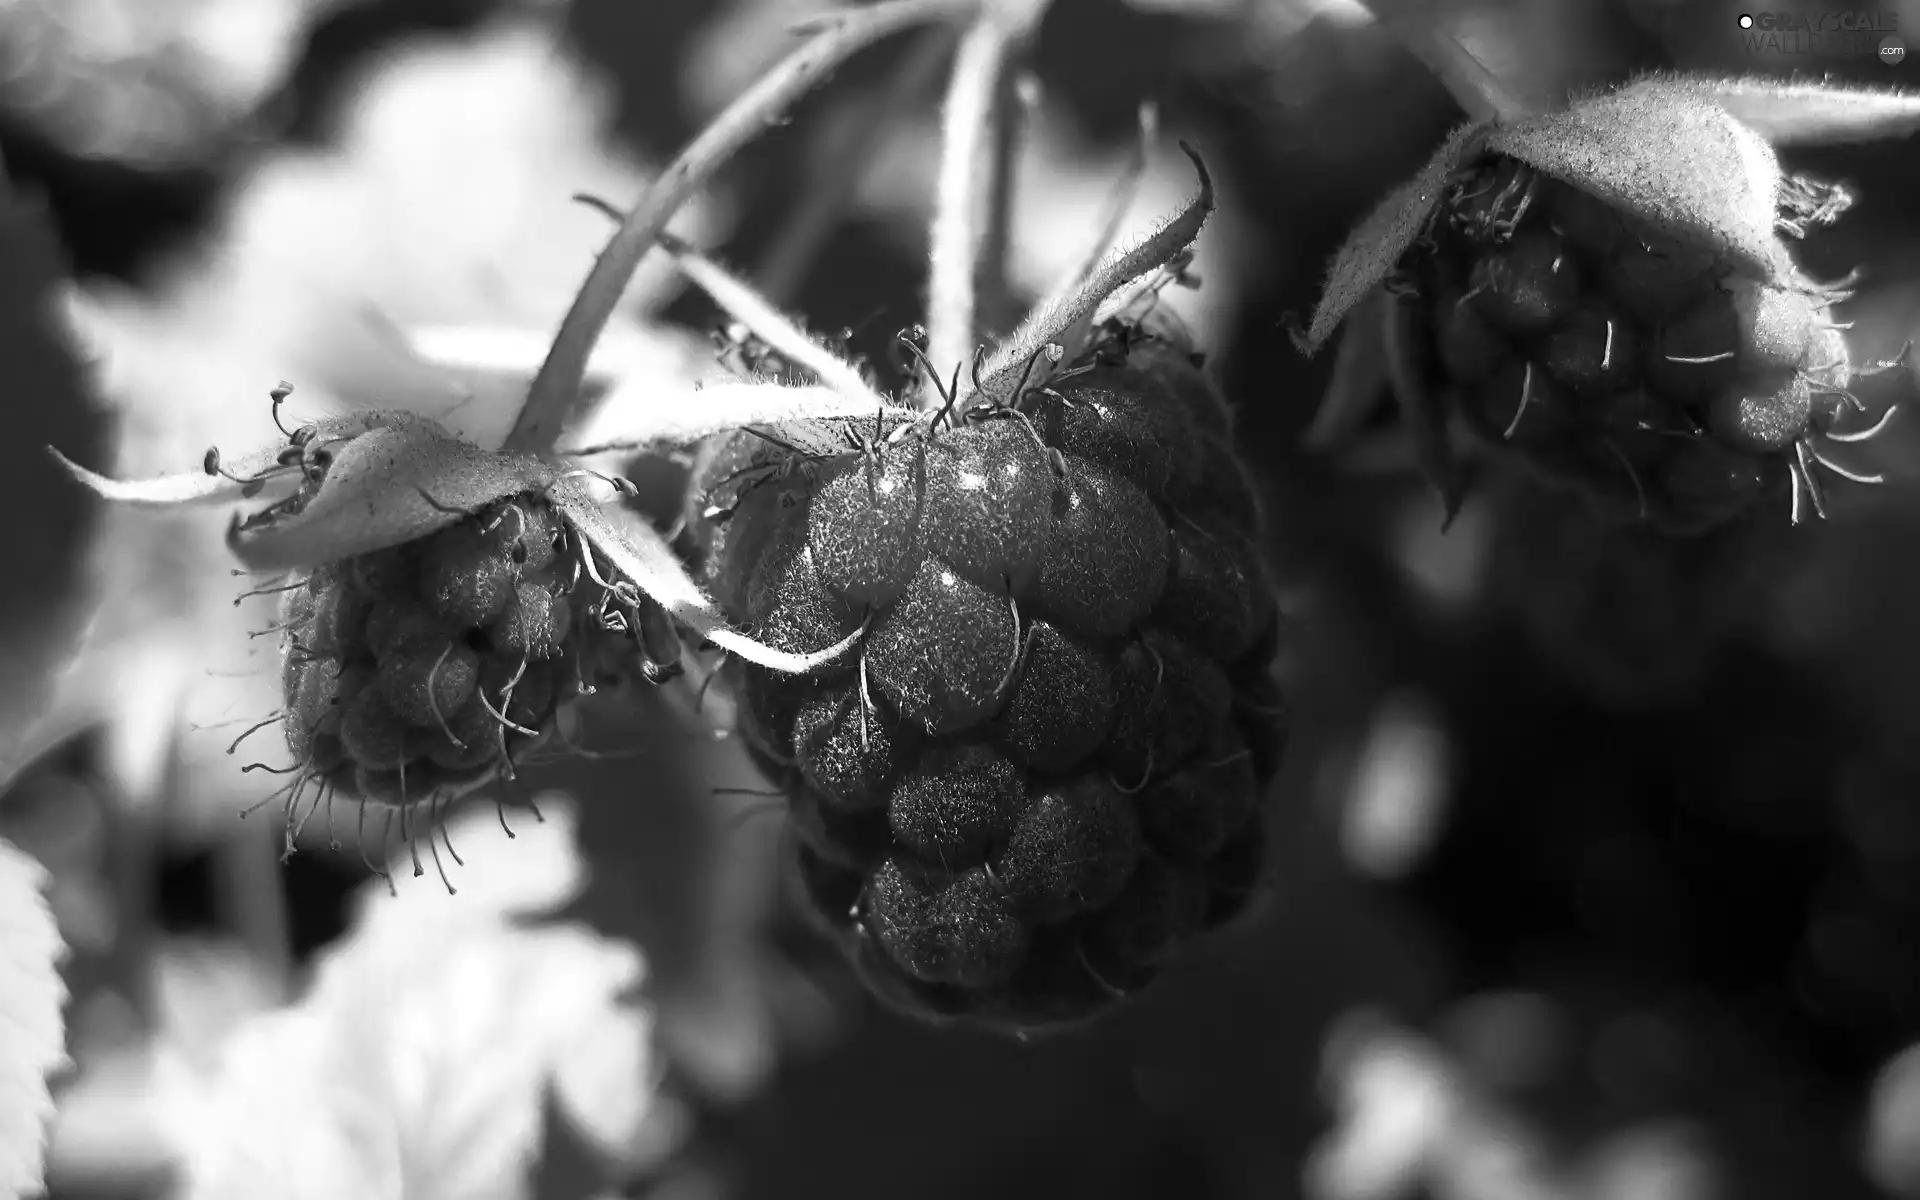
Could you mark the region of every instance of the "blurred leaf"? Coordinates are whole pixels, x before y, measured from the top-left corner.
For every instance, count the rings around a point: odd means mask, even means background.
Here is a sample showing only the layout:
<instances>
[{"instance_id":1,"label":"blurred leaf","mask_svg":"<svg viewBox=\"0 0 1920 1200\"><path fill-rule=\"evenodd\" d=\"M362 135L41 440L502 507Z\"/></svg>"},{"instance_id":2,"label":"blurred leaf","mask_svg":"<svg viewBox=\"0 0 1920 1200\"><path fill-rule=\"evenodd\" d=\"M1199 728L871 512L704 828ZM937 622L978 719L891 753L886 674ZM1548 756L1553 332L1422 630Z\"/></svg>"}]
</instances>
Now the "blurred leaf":
<instances>
[{"instance_id":1,"label":"blurred leaf","mask_svg":"<svg viewBox=\"0 0 1920 1200\"><path fill-rule=\"evenodd\" d=\"M92 504L45 453L44 446L57 442L76 455L91 457L97 450L98 419L88 402L74 353L60 333L53 302L62 269L49 222L37 207L17 202L4 179L0 181L0 317L0 343L7 361L8 436L0 439L0 498L17 518L8 526L6 583L0 587L0 677L9 681L0 691L0 788L24 765L29 724L44 714L54 677L74 649L88 613L80 571Z\"/></svg>"},{"instance_id":2,"label":"blurred leaf","mask_svg":"<svg viewBox=\"0 0 1920 1200\"><path fill-rule=\"evenodd\" d=\"M347 1066L348 1056L365 1056L370 1046L341 1040L327 1015L303 1006L258 1017L237 1027L223 1048L221 1071L210 1079L176 1078L163 1108L172 1116L180 1147L181 1200L236 1200L270 1194L293 1200L329 1200L347 1195L372 1200L403 1200L405 1164L397 1135L395 1107L372 1070Z\"/></svg>"},{"instance_id":3,"label":"blurred leaf","mask_svg":"<svg viewBox=\"0 0 1920 1200\"><path fill-rule=\"evenodd\" d=\"M1880 1069L1870 1088L1864 1152L1867 1168L1877 1183L1892 1194L1906 1196L1920 1194L1920 1047L1910 1047L1897 1054Z\"/></svg>"},{"instance_id":4,"label":"blurred leaf","mask_svg":"<svg viewBox=\"0 0 1920 1200\"><path fill-rule=\"evenodd\" d=\"M435 845L431 855L448 869L452 894L435 878L409 878L394 897L375 884L359 903L360 923L321 961L311 993L299 1005L243 1026L214 1072L196 1087L181 1126L189 1196L404 1196L408 1200L526 1196L530 1171L540 1156L544 1105L552 1088L564 1113L592 1113L585 1137L627 1157L664 1154L679 1137L680 1124L655 1095L659 1072L651 1051L652 1011L635 997L647 974L637 951L573 924L521 922L563 902L585 881L574 840L573 807L559 796L542 796L543 823L520 822L511 841L492 812L472 810L453 819L444 835L465 865ZM412 858L404 849L391 868L404 879Z\"/></svg>"},{"instance_id":5,"label":"blurred leaf","mask_svg":"<svg viewBox=\"0 0 1920 1200\"><path fill-rule=\"evenodd\" d=\"M62 1010L68 996L56 965L65 950L42 892L47 875L39 863L0 839L0 1196L38 1195L43 1184L46 1123L54 1111L47 1084L48 1074L66 1062Z\"/></svg>"},{"instance_id":6,"label":"blurred leaf","mask_svg":"<svg viewBox=\"0 0 1920 1200\"><path fill-rule=\"evenodd\" d=\"M209 157L284 76L300 51L307 28L340 0L11 0L0 33L0 56L8 65L0 75L0 100L69 152L82 157L119 159L150 169L173 169Z\"/></svg>"}]
</instances>

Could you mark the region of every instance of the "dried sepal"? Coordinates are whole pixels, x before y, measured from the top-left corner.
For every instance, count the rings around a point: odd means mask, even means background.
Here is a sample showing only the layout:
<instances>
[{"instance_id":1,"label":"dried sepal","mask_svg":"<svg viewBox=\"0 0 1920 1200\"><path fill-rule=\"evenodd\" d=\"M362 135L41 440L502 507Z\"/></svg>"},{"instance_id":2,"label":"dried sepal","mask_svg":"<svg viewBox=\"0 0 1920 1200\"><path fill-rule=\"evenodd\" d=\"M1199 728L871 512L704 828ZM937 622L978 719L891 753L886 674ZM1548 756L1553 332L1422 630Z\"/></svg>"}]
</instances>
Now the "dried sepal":
<instances>
[{"instance_id":1,"label":"dried sepal","mask_svg":"<svg viewBox=\"0 0 1920 1200\"><path fill-rule=\"evenodd\" d=\"M1777 201L1783 177L1776 155L1765 139L1708 98L1651 81L1588 97L1566 110L1488 129L1482 145L1486 151L1506 155L1590 194L1643 225L1685 245L1711 251L1732 267L1756 278L1777 282L1782 262L1774 250Z\"/></svg>"},{"instance_id":2,"label":"dried sepal","mask_svg":"<svg viewBox=\"0 0 1920 1200\"><path fill-rule=\"evenodd\" d=\"M1652 76L1628 86L1624 91L1646 93L1672 101L1715 105L1777 147L1805 145L1827 145L1902 137L1920 130L1920 94L1889 89L1854 87L1789 81L1763 76L1712 78L1688 76Z\"/></svg>"},{"instance_id":3,"label":"dried sepal","mask_svg":"<svg viewBox=\"0 0 1920 1200\"><path fill-rule=\"evenodd\" d=\"M1309 450L1326 450L1342 443L1361 428L1387 389L1386 333L1387 307L1391 302L1384 285L1375 285L1351 313L1336 353L1327 388L1315 416L1302 435L1302 445Z\"/></svg>"},{"instance_id":4,"label":"dried sepal","mask_svg":"<svg viewBox=\"0 0 1920 1200\"><path fill-rule=\"evenodd\" d=\"M820 384L873 411L885 407L885 401L855 366L839 358L784 315L749 285L678 239L663 234L660 244L672 255L678 268L716 303L790 363L813 374Z\"/></svg>"},{"instance_id":5,"label":"dried sepal","mask_svg":"<svg viewBox=\"0 0 1920 1200\"><path fill-rule=\"evenodd\" d=\"M556 476L553 466L532 456L488 452L425 423L405 427L376 429L341 445L320 484L291 507L270 509L233 523L228 540L233 552L249 569L283 569L335 561L401 544L450 527L497 500L548 486Z\"/></svg>"},{"instance_id":6,"label":"dried sepal","mask_svg":"<svg viewBox=\"0 0 1920 1200\"><path fill-rule=\"evenodd\" d=\"M1355 307L1396 269L1403 254L1423 231L1456 172L1481 149L1487 126L1471 124L1454 129L1417 177L1394 191L1370 213L1337 252L1329 268L1322 299L1302 340L1302 348L1309 354L1317 352Z\"/></svg>"},{"instance_id":7,"label":"dried sepal","mask_svg":"<svg viewBox=\"0 0 1920 1200\"><path fill-rule=\"evenodd\" d=\"M681 622L719 647L748 662L784 673L805 674L838 659L852 648L865 632L864 626L837 643L808 654L787 653L765 645L731 628L725 616L689 575L664 538L642 516L623 505L607 507L595 499L582 479L565 477L551 489L550 498L567 523L627 581Z\"/></svg>"},{"instance_id":8,"label":"dried sepal","mask_svg":"<svg viewBox=\"0 0 1920 1200\"><path fill-rule=\"evenodd\" d=\"M846 420L871 424L877 416L887 426L912 418L914 411L887 403L879 397L853 398L823 386L787 386L771 381L724 381L707 384L691 392L664 394L653 384L629 393L616 392L606 400L603 413L592 421L588 435L595 440L559 451L563 454L578 457L618 450L632 450L683 445L743 427Z\"/></svg>"},{"instance_id":9,"label":"dried sepal","mask_svg":"<svg viewBox=\"0 0 1920 1200\"><path fill-rule=\"evenodd\" d=\"M72 462L56 448L48 447L49 453L80 482L108 501L131 506L163 508L187 505L230 503L249 491L248 480L257 479L277 467L288 446L283 441L226 461L210 453L209 462L218 464L220 471L201 470L139 480L114 480ZM311 424L315 445L345 441L378 429L405 429L433 425L431 421L408 412L371 410L319 420ZM262 482L262 488L275 482L269 479Z\"/></svg>"},{"instance_id":10,"label":"dried sepal","mask_svg":"<svg viewBox=\"0 0 1920 1200\"><path fill-rule=\"evenodd\" d=\"M1091 340L1097 314L1114 294L1132 282L1164 268L1192 245L1215 206L1211 176L1197 152L1184 142L1180 146L1194 164L1199 177L1199 194L1179 213L1133 246L1108 255L1070 294L1042 303L985 361L973 378L962 379L961 404L980 398L1008 404L1020 387L1040 387L1060 364L1074 360ZM1049 346L1061 346L1062 354L1049 354Z\"/></svg>"}]
</instances>

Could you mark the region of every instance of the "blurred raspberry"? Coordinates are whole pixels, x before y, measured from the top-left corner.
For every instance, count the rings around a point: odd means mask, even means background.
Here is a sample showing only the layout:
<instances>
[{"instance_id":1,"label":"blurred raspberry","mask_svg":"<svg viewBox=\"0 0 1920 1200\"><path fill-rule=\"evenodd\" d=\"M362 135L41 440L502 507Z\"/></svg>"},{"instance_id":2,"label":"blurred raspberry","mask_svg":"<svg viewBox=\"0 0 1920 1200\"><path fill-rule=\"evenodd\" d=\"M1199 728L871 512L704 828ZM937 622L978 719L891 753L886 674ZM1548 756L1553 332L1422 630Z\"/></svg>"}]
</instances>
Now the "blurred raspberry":
<instances>
[{"instance_id":1,"label":"blurred raspberry","mask_svg":"<svg viewBox=\"0 0 1920 1200\"><path fill-rule=\"evenodd\" d=\"M1789 265L1779 286L1730 271L1712 255L1650 230L1587 192L1498 155L1458 173L1424 237L1401 264L1421 300L1431 380L1484 439L1517 452L1543 479L1582 492L1614 516L1647 520L1670 532L1695 533L1721 525L1791 481L1797 519L1802 488L1824 512L1812 465L1823 460L1820 440L1851 405L1852 365L1829 306L1844 294L1815 283ZM1845 197L1796 180L1782 195L1782 227L1796 231L1837 215L1838 208L1819 213L1820 197ZM1785 240L1775 239L1780 260L1790 262Z\"/></svg>"}]
</instances>

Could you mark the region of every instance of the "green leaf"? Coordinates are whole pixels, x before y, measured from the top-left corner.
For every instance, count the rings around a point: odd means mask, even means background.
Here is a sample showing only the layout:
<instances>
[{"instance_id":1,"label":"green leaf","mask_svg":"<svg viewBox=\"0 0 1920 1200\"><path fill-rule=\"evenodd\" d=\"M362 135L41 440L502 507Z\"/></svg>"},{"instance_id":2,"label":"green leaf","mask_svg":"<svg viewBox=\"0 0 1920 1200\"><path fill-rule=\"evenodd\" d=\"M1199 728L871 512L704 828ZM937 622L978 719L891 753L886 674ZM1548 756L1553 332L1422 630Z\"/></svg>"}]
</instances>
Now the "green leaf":
<instances>
[{"instance_id":1,"label":"green leaf","mask_svg":"<svg viewBox=\"0 0 1920 1200\"><path fill-rule=\"evenodd\" d=\"M1920 92L1789 81L1761 76L1719 79L1691 76L1654 76L1630 84L1623 92L1644 94L1665 103L1713 103L1775 146L1826 145L1908 136L1920 129Z\"/></svg>"},{"instance_id":2,"label":"green leaf","mask_svg":"<svg viewBox=\"0 0 1920 1200\"><path fill-rule=\"evenodd\" d=\"M1649 82L1579 100L1567 111L1491 128L1484 141L1487 151L1508 155L1589 193L1655 231L1688 245L1711 251L1735 268L1760 279L1773 279L1781 267L1774 221L1782 171L1769 143L1706 96Z\"/></svg>"},{"instance_id":3,"label":"green leaf","mask_svg":"<svg viewBox=\"0 0 1920 1200\"><path fill-rule=\"evenodd\" d=\"M550 485L556 470L536 457L488 452L424 422L369 431L341 446L322 484L302 509L291 514L265 514L235 524L228 537L233 552L250 568L264 570L311 566L401 544L446 528L495 501Z\"/></svg>"},{"instance_id":4,"label":"green leaf","mask_svg":"<svg viewBox=\"0 0 1920 1200\"><path fill-rule=\"evenodd\" d=\"M321 957L311 990L296 1006L245 1022L227 1045L211 1077L186 1095L181 1154L187 1196L371 1197L416 1200L522 1200L540 1152L546 1099L557 1094L564 1112L594 1105L606 1111L582 1131L591 1139L664 1156L686 1128L660 1094L652 1007L631 999L647 980L647 964L635 946L599 936L575 923L537 920L586 884L574 806L563 794L538 797L545 822L520 821L511 839L488 805L469 806L438 835L463 861L446 860L451 895L437 877L411 878L409 849L398 848L389 871L400 883L397 897L375 882L359 896L354 929Z\"/></svg>"},{"instance_id":5,"label":"green leaf","mask_svg":"<svg viewBox=\"0 0 1920 1200\"><path fill-rule=\"evenodd\" d=\"M1404 253L1423 229L1456 172L1479 151L1488 126L1470 123L1453 131L1417 177L1395 190L1361 223L1336 254L1330 266L1322 298L1305 335L1304 348L1309 354L1318 352L1352 309L1395 270Z\"/></svg>"},{"instance_id":6,"label":"green leaf","mask_svg":"<svg viewBox=\"0 0 1920 1200\"><path fill-rule=\"evenodd\" d=\"M67 1063L62 1011L68 996L57 967L65 948L42 892L47 874L36 860L0 838L0 1196L38 1195L43 1187L47 1125L55 1110L46 1081L49 1073Z\"/></svg>"}]
</instances>

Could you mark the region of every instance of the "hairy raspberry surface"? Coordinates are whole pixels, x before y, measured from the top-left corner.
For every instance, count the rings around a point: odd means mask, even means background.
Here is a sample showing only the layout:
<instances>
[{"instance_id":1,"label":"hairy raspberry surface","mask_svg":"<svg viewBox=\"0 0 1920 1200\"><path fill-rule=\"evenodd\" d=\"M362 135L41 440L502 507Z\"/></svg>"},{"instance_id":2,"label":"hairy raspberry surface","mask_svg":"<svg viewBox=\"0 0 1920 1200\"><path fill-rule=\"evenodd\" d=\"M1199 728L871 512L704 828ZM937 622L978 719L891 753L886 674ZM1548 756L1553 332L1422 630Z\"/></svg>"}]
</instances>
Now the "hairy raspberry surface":
<instances>
[{"instance_id":1,"label":"hairy raspberry surface","mask_svg":"<svg viewBox=\"0 0 1920 1200\"><path fill-rule=\"evenodd\" d=\"M578 688L576 630L587 624L576 614L570 560L560 557L566 534L549 504L539 495L521 496L420 540L317 568L286 594L282 605L284 726L289 749L306 774L348 796L401 808L512 770L510 761L550 728L558 706Z\"/></svg>"},{"instance_id":2,"label":"hairy raspberry surface","mask_svg":"<svg viewBox=\"0 0 1920 1200\"><path fill-rule=\"evenodd\" d=\"M1800 445L1839 416L1850 367L1828 311L1833 295L1794 272L1785 287L1732 275L1710 256L1641 228L1591 195L1503 157L1473 165L1454 181L1428 232L1403 265L1422 302L1428 379L1484 440L1515 451L1545 479L1585 493L1609 511L1678 532L1697 532L1723 524L1786 483Z\"/></svg>"},{"instance_id":3,"label":"hairy raspberry surface","mask_svg":"<svg viewBox=\"0 0 1920 1200\"><path fill-rule=\"evenodd\" d=\"M1115 325L1092 357L1012 411L978 412L957 426L914 427L833 458L803 459L742 434L713 454L694 483L708 585L734 618L782 649L814 652L864 629L855 651L807 678L730 667L741 702L741 735L759 763L793 797L799 879L811 909L839 938L875 995L910 1014L1023 1032L1082 1021L1146 985L1184 942L1238 913L1259 884L1266 840L1259 798L1276 767L1284 720L1270 673L1280 622L1259 548L1261 506L1232 447L1230 411L1188 353Z\"/></svg>"}]
</instances>

